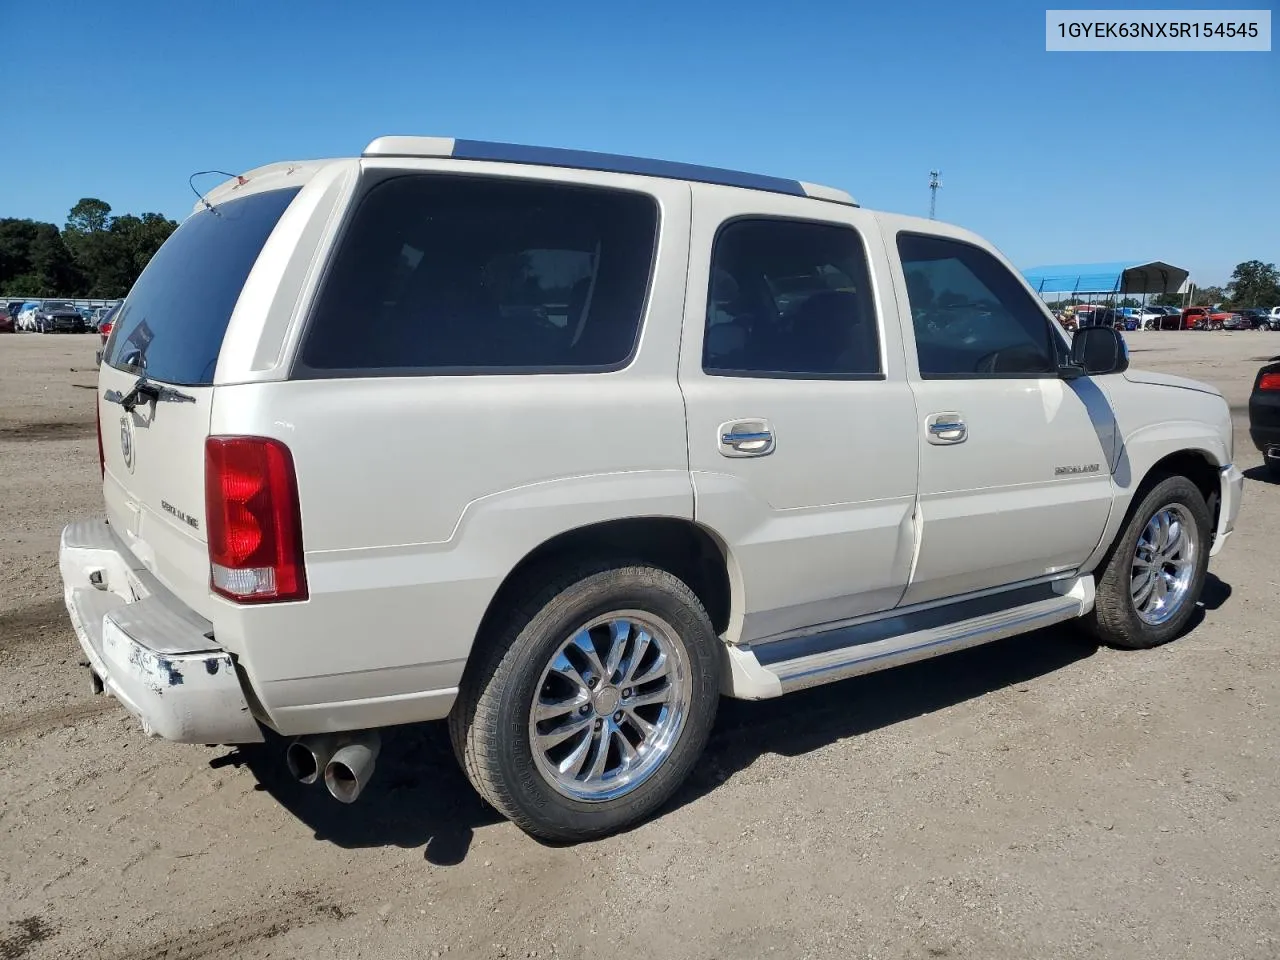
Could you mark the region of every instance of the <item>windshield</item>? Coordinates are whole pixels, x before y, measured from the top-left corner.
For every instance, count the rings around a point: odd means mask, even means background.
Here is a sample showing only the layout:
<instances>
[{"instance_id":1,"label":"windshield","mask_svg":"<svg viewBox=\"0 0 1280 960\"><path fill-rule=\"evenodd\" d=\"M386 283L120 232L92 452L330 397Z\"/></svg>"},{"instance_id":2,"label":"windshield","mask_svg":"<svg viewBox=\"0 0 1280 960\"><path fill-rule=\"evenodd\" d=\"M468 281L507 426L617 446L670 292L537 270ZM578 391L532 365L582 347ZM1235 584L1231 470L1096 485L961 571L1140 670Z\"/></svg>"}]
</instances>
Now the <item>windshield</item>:
<instances>
[{"instance_id":1,"label":"windshield","mask_svg":"<svg viewBox=\"0 0 1280 960\"><path fill-rule=\"evenodd\" d=\"M45 301L42 308L47 311L69 309L71 304L63 301Z\"/></svg>"},{"instance_id":2,"label":"windshield","mask_svg":"<svg viewBox=\"0 0 1280 960\"><path fill-rule=\"evenodd\" d=\"M171 236L150 261L117 314L104 361L118 369L172 384L195 386L211 384L223 337L244 283L272 231L299 188L252 194L191 215Z\"/></svg>"}]
</instances>

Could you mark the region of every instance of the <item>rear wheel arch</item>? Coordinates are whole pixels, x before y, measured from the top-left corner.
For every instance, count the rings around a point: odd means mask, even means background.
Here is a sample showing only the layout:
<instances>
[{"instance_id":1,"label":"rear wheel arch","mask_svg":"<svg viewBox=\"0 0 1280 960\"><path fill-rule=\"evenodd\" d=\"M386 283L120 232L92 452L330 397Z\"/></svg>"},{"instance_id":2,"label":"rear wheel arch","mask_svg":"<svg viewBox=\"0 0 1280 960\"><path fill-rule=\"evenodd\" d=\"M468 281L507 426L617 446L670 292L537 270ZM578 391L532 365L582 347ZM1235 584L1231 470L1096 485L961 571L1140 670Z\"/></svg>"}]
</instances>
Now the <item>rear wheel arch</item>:
<instances>
[{"instance_id":1,"label":"rear wheel arch","mask_svg":"<svg viewBox=\"0 0 1280 960\"><path fill-rule=\"evenodd\" d=\"M664 570L679 578L693 591L706 610L716 633L720 636L730 629L736 605L735 570L723 541L706 528L685 518L655 516L602 521L562 532L532 549L511 569L491 599L482 618L475 639L476 645L484 643L510 606L564 569L585 562L616 560L621 563L645 563Z\"/></svg>"}]
</instances>

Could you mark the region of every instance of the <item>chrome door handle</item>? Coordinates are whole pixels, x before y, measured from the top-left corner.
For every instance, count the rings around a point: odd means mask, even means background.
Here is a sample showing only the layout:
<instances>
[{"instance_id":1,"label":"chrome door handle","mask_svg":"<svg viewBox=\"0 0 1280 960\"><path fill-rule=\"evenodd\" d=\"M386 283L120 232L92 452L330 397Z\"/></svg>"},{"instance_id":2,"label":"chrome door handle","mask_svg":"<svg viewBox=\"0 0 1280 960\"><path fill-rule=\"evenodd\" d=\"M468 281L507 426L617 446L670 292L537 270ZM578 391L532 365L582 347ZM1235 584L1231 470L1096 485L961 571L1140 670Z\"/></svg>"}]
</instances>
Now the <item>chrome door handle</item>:
<instances>
[{"instance_id":1,"label":"chrome door handle","mask_svg":"<svg viewBox=\"0 0 1280 960\"><path fill-rule=\"evenodd\" d=\"M773 452L775 445L775 438L771 427L766 420L739 420L721 424L717 431L719 452L726 457L759 457Z\"/></svg>"},{"instance_id":2,"label":"chrome door handle","mask_svg":"<svg viewBox=\"0 0 1280 960\"><path fill-rule=\"evenodd\" d=\"M961 414L952 412L931 414L927 419L926 426L929 443L937 445L949 445L964 442L967 438L967 426Z\"/></svg>"}]
</instances>

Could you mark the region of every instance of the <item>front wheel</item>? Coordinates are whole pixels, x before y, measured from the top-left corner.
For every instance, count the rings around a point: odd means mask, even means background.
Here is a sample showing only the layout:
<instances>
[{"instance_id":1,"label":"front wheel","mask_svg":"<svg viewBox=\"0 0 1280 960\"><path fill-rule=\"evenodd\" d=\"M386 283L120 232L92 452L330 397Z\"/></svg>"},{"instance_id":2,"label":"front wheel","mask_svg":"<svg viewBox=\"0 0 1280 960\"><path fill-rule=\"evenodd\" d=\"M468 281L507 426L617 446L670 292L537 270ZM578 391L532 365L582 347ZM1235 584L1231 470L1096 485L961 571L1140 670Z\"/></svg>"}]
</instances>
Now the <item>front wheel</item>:
<instances>
[{"instance_id":1,"label":"front wheel","mask_svg":"<svg viewBox=\"0 0 1280 960\"><path fill-rule=\"evenodd\" d=\"M1187 477L1173 476L1156 483L1131 513L1097 579L1095 606L1083 623L1102 643L1119 648L1141 649L1159 646L1180 634L1193 613L1206 579L1212 520L1205 498Z\"/></svg>"},{"instance_id":2,"label":"front wheel","mask_svg":"<svg viewBox=\"0 0 1280 960\"><path fill-rule=\"evenodd\" d=\"M646 565L599 564L568 572L514 604L506 622L480 641L479 661L469 667L449 722L454 748L474 788L502 814L532 835L555 841L579 841L603 836L634 825L656 811L685 779L703 750L717 710L721 668L719 641L702 604L686 584L668 572Z\"/></svg>"}]
</instances>

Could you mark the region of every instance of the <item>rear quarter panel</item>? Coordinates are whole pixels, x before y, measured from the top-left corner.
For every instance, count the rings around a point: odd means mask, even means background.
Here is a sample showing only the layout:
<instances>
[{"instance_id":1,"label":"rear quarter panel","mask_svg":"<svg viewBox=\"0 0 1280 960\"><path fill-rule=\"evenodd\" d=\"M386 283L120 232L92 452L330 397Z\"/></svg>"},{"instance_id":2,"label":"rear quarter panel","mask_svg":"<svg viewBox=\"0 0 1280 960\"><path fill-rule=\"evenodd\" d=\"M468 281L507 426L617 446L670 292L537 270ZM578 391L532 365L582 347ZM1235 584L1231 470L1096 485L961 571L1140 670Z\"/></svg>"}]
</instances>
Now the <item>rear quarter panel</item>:
<instances>
[{"instance_id":1,"label":"rear quarter panel","mask_svg":"<svg viewBox=\"0 0 1280 960\"><path fill-rule=\"evenodd\" d=\"M686 184L574 171L574 178L652 192L660 205L659 242L639 346L630 366L616 372L491 376L402 376L223 384L216 390L210 433L262 435L279 439L291 449L297 472L310 599L302 603L241 607L218 600L217 639L237 653L272 721L284 733L321 729L331 716L321 705L341 701L395 701L402 706L375 714L384 722L406 722L443 716L452 698L418 696L456 687L488 604L506 575L533 549L560 533L601 521L639 515L693 518L682 400L676 375L689 231L689 190Z\"/></svg>"}]
</instances>

